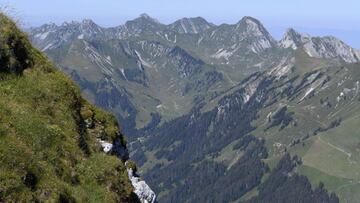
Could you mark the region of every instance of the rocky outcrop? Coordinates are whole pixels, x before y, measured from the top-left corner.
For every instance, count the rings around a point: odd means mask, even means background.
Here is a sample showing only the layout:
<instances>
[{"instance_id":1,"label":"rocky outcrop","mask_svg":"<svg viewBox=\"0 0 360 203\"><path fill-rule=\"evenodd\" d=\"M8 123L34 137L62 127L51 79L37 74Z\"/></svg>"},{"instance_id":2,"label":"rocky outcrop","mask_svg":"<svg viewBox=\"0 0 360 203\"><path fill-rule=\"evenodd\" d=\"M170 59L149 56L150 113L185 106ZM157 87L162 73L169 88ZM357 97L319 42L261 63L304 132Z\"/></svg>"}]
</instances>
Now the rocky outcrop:
<instances>
[{"instance_id":1,"label":"rocky outcrop","mask_svg":"<svg viewBox=\"0 0 360 203\"><path fill-rule=\"evenodd\" d=\"M186 34L190 33L191 34L195 34L203 32L215 26L204 19L200 17L195 17L197 18L183 18L173 23L168 26L169 28L170 29L174 31L182 34Z\"/></svg>"},{"instance_id":2,"label":"rocky outcrop","mask_svg":"<svg viewBox=\"0 0 360 203\"><path fill-rule=\"evenodd\" d=\"M336 38L331 36L319 37L312 37L309 35L296 32L294 29L288 29L285 34L283 38L279 41L279 46L283 48L290 48L295 50L301 48L311 57L319 58L332 59L338 58L348 63L352 63L359 62L360 58L360 51L357 50L344 43L344 42Z\"/></svg>"},{"instance_id":3,"label":"rocky outcrop","mask_svg":"<svg viewBox=\"0 0 360 203\"><path fill-rule=\"evenodd\" d=\"M129 178L134 188L134 191L137 195L142 203L155 203L156 201L156 195L147 184L146 182L136 175L137 174L133 172L133 169L129 168L127 169Z\"/></svg>"},{"instance_id":4,"label":"rocky outcrop","mask_svg":"<svg viewBox=\"0 0 360 203\"><path fill-rule=\"evenodd\" d=\"M133 169L129 166L128 162L126 162L127 170L129 179L134 189L134 192L138 197L142 203L155 203L156 201L156 195L154 191L150 188L146 182L139 177ZM101 144L102 148L105 153L111 153L123 160L127 160L128 158L128 152L126 148L121 144L120 140L115 140L113 144L103 140L98 139L99 143Z\"/></svg>"}]
</instances>

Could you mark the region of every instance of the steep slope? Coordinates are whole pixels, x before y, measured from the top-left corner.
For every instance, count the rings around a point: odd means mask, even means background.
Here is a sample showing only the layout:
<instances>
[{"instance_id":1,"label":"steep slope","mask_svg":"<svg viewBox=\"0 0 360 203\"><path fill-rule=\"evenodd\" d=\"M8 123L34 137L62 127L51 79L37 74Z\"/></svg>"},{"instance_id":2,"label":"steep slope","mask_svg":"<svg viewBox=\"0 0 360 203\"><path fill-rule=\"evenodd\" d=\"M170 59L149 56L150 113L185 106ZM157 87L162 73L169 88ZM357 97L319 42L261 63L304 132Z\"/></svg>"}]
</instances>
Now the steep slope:
<instances>
[{"instance_id":1,"label":"steep slope","mask_svg":"<svg viewBox=\"0 0 360 203\"><path fill-rule=\"evenodd\" d=\"M115 118L85 101L80 95L80 91L70 79L55 69L51 63L37 50L32 48L25 34L18 30L15 24L5 16L0 14L0 92L1 96L0 105L0 202L141 202L135 193L124 162L128 159L125 139L120 132ZM113 150L108 150L102 143L114 143ZM113 155L108 155L103 152L103 147L106 152Z\"/></svg>"}]
</instances>

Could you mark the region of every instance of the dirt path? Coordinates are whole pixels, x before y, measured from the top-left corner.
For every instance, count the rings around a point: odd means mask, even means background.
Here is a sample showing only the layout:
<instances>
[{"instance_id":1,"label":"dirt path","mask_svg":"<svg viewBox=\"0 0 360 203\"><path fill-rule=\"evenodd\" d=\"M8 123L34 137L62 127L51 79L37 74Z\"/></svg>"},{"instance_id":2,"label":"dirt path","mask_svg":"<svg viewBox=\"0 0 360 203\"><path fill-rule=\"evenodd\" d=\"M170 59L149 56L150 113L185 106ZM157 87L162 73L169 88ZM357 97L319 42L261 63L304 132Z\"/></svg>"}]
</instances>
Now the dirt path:
<instances>
[{"instance_id":1,"label":"dirt path","mask_svg":"<svg viewBox=\"0 0 360 203\"><path fill-rule=\"evenodd\" d=\"M320 135L318 138L318 140L324 144L326 144L331 147L343 153L348 156L348 160L351 164L352 163L354 162L350 160L350 159L352 155L351 153L347 152L343 149L332 144L328 142L323 140Z\"/></svg>"}]
</instances>

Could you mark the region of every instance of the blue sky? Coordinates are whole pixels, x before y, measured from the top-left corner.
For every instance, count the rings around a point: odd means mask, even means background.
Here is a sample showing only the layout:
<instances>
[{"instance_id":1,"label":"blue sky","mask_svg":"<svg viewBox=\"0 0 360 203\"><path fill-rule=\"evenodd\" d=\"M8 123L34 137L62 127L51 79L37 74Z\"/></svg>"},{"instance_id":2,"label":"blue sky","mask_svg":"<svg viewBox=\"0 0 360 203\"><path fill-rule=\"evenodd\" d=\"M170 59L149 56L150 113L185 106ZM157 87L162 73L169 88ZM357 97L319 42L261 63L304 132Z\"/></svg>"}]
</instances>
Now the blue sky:
<instances>
[{"instance_id":1,"label":"blue sky","mask_svg":"<svg viewBox=\"0 0 360 203\"><path fill-rule=\"evenodd\" d=\"M295 1L283 0L182 0L10 0L0 0L0 4L10 6L16 15L26 27L40 25L44 23L51 22L60 23L64 21L77 20L88 18L92 19L98 24L106 27L119 25L130 19L136 18L142 13L146 13L164 23L170 23L182 17L192 17L201 16L211 22L216 24L227 23L235 23L245 15L254 17L260 20L276 39L280 37L286 28L292 27L302 32L307 32L313 35L333 35L357 48L360 48L360 0L299 0Z\"/></svg>"}]
</instances>

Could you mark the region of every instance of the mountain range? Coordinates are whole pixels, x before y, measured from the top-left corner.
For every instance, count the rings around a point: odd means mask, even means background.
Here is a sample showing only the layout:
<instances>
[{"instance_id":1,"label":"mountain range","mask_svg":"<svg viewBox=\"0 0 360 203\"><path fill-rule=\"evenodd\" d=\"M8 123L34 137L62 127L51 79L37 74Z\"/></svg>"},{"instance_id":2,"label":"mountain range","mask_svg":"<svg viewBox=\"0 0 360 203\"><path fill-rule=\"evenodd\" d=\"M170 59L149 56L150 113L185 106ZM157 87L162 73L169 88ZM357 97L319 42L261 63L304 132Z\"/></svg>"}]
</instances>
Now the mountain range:
<instances>
[{"instance_id":1,"label":"mountain range","mask_svg":"<svg viewBox=\"0 0 360 203\"><path fill-rule=\"evenodd\" d=\"M117 27L104 28L89 20L59 24L48 24L32 29L29 33L32 43L46 54L63 71L71 76L80 86L83 95L96 105L115 113L122 126L123 132L129 137L130 155L140 165L140 172L159 195L159 202L357 202L359 189L359 147L360 139L356 122L360 104L358 75L360 66L360 52L333 36L315 37L288 29L281 40L275 40L258 20L251 17L244 17L238 23L216 25L201 18L183 18L167 26L144 14L137 18Z\"/></svg>"}]
</instances>

